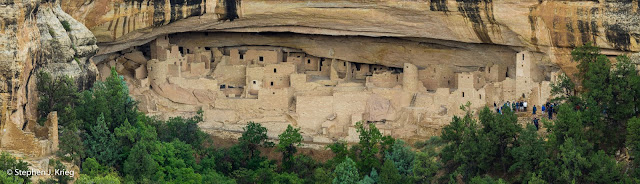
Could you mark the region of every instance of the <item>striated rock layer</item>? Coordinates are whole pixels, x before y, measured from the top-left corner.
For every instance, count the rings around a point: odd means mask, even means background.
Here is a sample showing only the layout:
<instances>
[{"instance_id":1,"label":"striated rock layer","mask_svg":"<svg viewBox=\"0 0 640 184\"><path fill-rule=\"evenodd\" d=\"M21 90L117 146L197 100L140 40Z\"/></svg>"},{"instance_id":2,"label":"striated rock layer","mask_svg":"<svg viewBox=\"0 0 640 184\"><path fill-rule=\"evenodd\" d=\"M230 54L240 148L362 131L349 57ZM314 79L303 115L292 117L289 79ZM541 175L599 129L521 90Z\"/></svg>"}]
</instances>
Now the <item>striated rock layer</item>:
<instances>
[{"instance_id":1,"label":"striated rock layer","mask_svg":"<svg viewBox=\"0 0 640 184\"><path fill-rule=\"evenodd\" d=\"M216 32L288 32L319 35L341 35L379 37L394 37L452 41L463 43L486 45L502 45L512 47L519 51L526 50L541 52L549 55L548 60L555 63L568 73L575 73L575 66L568 60L570 48L591 41L611 55L640 51L637 43L640 36L639 6L637 0L621 1L599 0L566 1L538 0L424 0L412 1L396 0L374 1L324 0L308 1L274 0L232 0L216 1L208 0L177 1L159 0L121 1L101 0L89 1L67 0L62 2L63 9L85 24L98 38L101 48L100 54L110 53L146 43L157 36L179 32L205 31Z\"/></svg>"},{"instance_id":2,"label":"striated rock layer","mask_svg":"<svg viewBox=\"0 0 640 184\"><path fill-rule=\"evenodd\" d=\"M37 131L44 128L35 125L37 116L36 108L37 104L36 79L35 75L41 70L48 71L54 76L68 75L75 78L81 88L86 89L96 80L97 70L90 58L98 52L97 40L85 26L64 12L57 1L14 0L1 0L0 5L0 104L2 105L0 117L0 150L8 149L39 156L54 152L57 148L57 115L52 115L48 118L51 123L47 124L48 134Z\"/></svg>"}]
</instances>

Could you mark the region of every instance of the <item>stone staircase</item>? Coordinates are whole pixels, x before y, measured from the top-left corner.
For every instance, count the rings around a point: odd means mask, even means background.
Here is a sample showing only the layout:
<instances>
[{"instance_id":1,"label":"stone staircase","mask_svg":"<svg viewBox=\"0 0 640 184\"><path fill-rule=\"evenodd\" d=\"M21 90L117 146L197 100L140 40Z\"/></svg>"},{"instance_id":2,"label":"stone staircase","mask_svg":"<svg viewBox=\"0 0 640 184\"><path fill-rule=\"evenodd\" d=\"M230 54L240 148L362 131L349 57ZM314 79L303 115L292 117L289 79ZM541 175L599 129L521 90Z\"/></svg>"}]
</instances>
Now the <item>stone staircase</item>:
<instances>
[{"instance_id":1,"label":"stone staircase","mask_svg":"<svg viewBox=\"0 0 640 184\"><path fill-rule=\"evenodd\" d=\"M416 103L418 93L414 93L412 97L411 104L410 102L410 107L415 107L415 101Z\"/></svg>"}]
</instances>

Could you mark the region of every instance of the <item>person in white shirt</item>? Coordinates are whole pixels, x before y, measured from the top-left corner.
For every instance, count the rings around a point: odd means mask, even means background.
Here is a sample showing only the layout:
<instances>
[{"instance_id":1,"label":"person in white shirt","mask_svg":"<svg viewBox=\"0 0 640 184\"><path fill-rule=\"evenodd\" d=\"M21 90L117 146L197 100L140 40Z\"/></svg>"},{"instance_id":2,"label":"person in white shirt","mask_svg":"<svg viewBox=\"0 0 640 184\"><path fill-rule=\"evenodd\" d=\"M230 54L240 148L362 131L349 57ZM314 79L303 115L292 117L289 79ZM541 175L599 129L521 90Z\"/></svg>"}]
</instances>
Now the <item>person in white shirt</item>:
<instances>
[{"instance_id":1,"label":"person in white shirt","mask_svg":"<svg viewBox=\"0 0 640 184\"><path fill-rule=\"evenodd\" d=\"M527 103L525 100L523 103L524 111L527 111Z\"/></svg>"}]
</instances>

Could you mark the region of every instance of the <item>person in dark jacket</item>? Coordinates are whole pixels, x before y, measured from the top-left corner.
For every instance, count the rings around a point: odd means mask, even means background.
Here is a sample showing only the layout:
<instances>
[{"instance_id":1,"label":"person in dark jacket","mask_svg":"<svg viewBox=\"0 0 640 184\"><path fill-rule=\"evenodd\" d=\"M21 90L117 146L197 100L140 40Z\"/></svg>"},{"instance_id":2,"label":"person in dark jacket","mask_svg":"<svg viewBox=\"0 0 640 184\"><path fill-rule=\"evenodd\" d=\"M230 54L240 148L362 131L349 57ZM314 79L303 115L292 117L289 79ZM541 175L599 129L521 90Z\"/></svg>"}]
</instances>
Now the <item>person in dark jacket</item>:
<instances>
[{"instance_id":1,"label":"person in dark jacket","mask_svg":"<svg viewBox=\"0 0 640 184\"><path fill-rule=\"evenodd\" d=\"M534 124L537 130L539 130L539 119L538 118L534 118L533 121Z\"/></svg>"},{"instance_id":2,"label":"person in dark jacket","mask_svg":"<svg viewBox=\"0 0 640 184\"><path fill-rule=\"evenodd\" d=\"M533 113L531 114L536 115L537 108L535 104L532 109L532 110Z\"/></svg>"}]
</instances>

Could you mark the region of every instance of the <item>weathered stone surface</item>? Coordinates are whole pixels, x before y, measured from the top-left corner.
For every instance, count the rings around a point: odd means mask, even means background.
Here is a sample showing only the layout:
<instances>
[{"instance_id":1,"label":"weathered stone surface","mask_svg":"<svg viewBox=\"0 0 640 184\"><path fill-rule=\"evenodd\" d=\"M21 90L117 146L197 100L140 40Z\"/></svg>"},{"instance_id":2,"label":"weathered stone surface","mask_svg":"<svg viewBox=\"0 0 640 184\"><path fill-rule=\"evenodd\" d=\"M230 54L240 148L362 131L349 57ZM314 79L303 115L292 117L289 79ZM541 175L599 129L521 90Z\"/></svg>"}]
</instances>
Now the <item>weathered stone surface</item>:
<instances>
[{"instance_id":1,"label":"weathered stone surface","mask_svg":"<svg viewBox=\"0 0 640 184\"><path fill-rule=\"evenodd\" d=\"M167 84L169 83L165 83L163 84L159 84L157 88L154 88L154 91L158 93L161 96L167 98L172 101L177 103L188 104L197 104L198 102L197 98L194 96L192 92L186 89L176 86L178 85Z\"/></svg>"},{"instance_id":2,"label":"weathered stone surface","mask_svg":"<svg viewBox=\"0 0 640 184\"><path fill-rule=\"evenodd\" d=\"M146 64L146 63L148 59L144 56L142 52L138 51L134 51L134 52L127 53L123 56L127 59L139 64Z\"/></svg>"},{"instance_id":3,"label":"weathered stone surface","mask_svg":"<svg viewBox=\"0 0 640 184\"><path fill-rule=\"evenodd\" d=\"M81 89L88 89L96 79L97 69L90 58L97 53L96 39L86 27L62 11L57 1L16 0L0 1L0 100L1 105L0 126L4 128L0 133L0 150L14 150L34 156L39 156L51 154L57 149L57 122L46 124L50 134L42 140L36 139L33 132L26 132L21 128L34 123L37 115L36 110L37 97L36 84L36 75L39 70L47 71L55 77L65 75L73 77L78 83ZM50 116L50 121L57 121L56 117Z\"/></svg>"},{"instance_id":4,"label":"weathered stone surface","mask_svg":"<svg viewBox=\"0 0 640 184\"><path fill-rule=\"evenodd\" d=\"M87 2L76 0L62 1L63 8L77 19L85 23L97 36L102 43L121 43L144 40L160 34L178 32L207 30L212 31L247 32L292 32L309 34L385 36L426 38L473 43L486 43L534 48L542 46L571 47L589 41L596 42L599 46L618 50L639 50L637 43L639 30L637 2L625 1L558 1L542 0L460 1L449 0L441 1L406 1L400 0L378 1L336 1L332 0L300 1L268 1L264 0L220 1L182 1L170 4L164 1L117 1L99 0ZM172 11L178 9L184 11Z\"/></svg>"}]
</instances>

